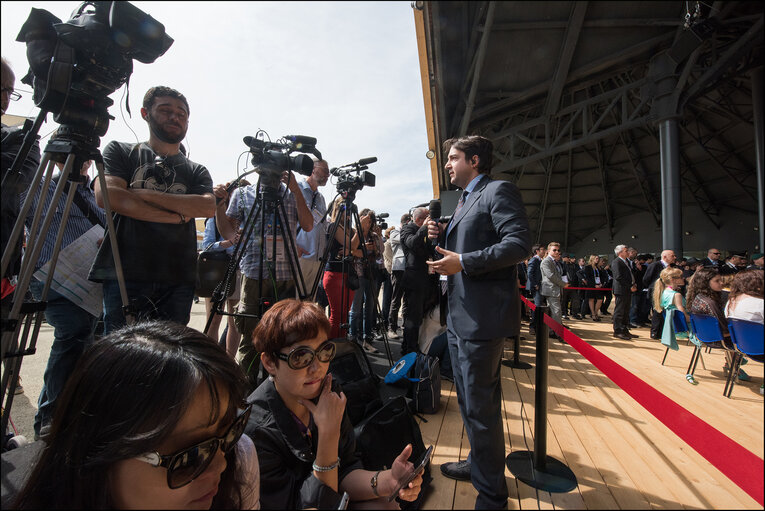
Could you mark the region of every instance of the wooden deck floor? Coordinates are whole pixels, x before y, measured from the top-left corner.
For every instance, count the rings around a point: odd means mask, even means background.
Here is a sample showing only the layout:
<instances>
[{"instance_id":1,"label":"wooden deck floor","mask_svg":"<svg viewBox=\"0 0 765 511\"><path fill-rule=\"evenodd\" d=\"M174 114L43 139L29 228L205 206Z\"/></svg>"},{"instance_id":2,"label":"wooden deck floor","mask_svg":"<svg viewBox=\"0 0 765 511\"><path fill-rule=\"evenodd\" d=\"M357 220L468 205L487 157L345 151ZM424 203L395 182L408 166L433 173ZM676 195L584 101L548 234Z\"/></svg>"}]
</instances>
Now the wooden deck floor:
<instances>
[{"instance_id":1,"label":"wooden deck floor","mask_svg":"<svg viewBox=\"0 0 765 511\"><path fill-rule=\"evenodd\" d=\"M549 348L548 441L547 454L564 462L576 474L578 487L569 493L551 493L537 490L519 481L506 468L505 473L510 496L508 504L509 509L763 509L759 504L636 402L570 346L551 339ZM716 350L703 356L706 370L699 361L695 374L699 384L694 386L686 382L685 375L692 349L681 342L680 352L669 352L665 366L660 365L665 348L658 342L650 339L646 327L632 332L642 336L632 341L623 341L610 336L611 324L605 317L603 323L571 320L566 322L567 327L598 350L712 426L763 458L763 396L758 392L763 381L763 365L753 361L744 367L753 380L735 385L731 399L722 397L724 355ZM473 509L476 493L470 482L459 482L443 477L438 467L441 463L465 459L470 449L458 408L456 390L450 382L443 381L440 414L426 416L428 422L420 424L425 445L436 445L432 464L433 488L424 501L424 509ZM502 381L506 452L534 449L534 369L518 370L502 366ZM520 359L535 365L533 340L524 329ZM512 358L512 347L508 344L505 358Z\"/></svg>"}]
</instances>

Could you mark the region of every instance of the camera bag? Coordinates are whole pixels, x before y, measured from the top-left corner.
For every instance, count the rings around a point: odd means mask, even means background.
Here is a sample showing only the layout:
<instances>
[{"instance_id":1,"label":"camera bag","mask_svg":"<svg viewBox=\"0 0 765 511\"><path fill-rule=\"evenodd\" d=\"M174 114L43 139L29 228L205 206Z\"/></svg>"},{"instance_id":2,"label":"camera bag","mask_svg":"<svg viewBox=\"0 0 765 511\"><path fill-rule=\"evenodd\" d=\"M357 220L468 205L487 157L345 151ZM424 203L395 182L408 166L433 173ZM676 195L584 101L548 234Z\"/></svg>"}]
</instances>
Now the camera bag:
<instances>
[{"instance_id":1,"label":"camera bag","mask_svg":"<svg viewBox=\"0 0 765 511\"><path fill-rule=\"evenodd\" d=\"M411 370L409 379L412 383L409 391L416 411L420 413L433 414L438 412L440 405L441 384L440 361L438 357L433 357L418 352L414 365Z\"/></svg>"},{"instance_id":2,"label":"camera bag","mask_svg":"<svg viewBox=\"0 0 765 511\"><path fill-rule=\"evenodd\" d=\"M197 264L196 281L195 290L198 297L212 297L214 291L218 284L222 282L225 277L227 269L232 257L224 250L220 251L203 251L198 255ZM236 286L233 279L229 286L229 291L227 297L231 297L235 290ZM233 278L237 278L236 274Z\"/></svg>"}]
</instances>

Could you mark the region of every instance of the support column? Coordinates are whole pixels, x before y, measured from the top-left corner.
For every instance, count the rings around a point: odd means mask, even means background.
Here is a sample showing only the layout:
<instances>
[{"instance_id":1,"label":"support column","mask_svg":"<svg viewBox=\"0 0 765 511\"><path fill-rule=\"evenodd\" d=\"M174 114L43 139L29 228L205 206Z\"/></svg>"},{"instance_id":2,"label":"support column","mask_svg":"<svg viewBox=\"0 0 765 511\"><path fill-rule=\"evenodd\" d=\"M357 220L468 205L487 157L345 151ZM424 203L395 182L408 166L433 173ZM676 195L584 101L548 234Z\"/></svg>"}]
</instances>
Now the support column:
<instances>
[{"instance_id":1,"label":"support column","mask_svg":"<svg viewBox=\"0 0 765 511\"><path fill-rule=\"evenodd\" d=\"M755 145L756 165L758 204L758 252L765 250L765 200L763 188L765 187L765 181L763 165L764 150L763 149L763 80L763 67L761 66L752 71L751 78L753 109L754 139Z\"/></svg>"},{"instance_id":2,"label":"support column","mask_svg":"<svg viewBox=\"0 0 765 511\"><path fill-rule=\"evenodd\" d=\"M662 250L669 249L674 251L679 260L683 253L682 210L682 199L680 179L679 154L679 141L677 119L673 117L660 121L659 125L661 166L662 202Z\"/></svg>"}]
</instances>

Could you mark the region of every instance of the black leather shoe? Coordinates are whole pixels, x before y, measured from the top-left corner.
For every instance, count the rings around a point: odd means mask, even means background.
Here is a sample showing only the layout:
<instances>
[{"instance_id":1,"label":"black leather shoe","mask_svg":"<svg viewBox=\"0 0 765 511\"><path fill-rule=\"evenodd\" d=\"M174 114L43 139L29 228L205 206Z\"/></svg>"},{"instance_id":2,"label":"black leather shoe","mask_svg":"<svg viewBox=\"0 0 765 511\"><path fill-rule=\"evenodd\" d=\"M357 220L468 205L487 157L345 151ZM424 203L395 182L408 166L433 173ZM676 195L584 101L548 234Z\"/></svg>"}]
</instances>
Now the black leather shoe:
<instances>
[{"instance_id":1,"label":"black leather shoe","mask_svg":"<svg viewBox=\"0 0 765 511\"><path fill-rule=\"evenodd\" d=\"M464 481L471 481L471 464L466 460L462 461L456 462L448 462L441 465L440 468L443 475L452 479Z\"/></svg>"},{"instance_id":2,"label":"black leather shoe","mask_svg":"<svg viewBox=\"0 0 765 511\"><path fill-rule=\"evenodd\" d=\"M631 338L637 338L640 336L633 334L627 330L623 332L624 334Z\"/></svg>"},{"instance_id":3,"label":"black leather shoe","mask_svg":"<svg viewBox=\"0 0 765 511\"><path fill-rule=\"evenodd\" d=\"M631 328L636 329L640 327L637 324L631 323L629 324L629 328Z\"/></svg>"},{"instance_id":4,"label":"black leather shoe","mask_svg":"<svg viewBox=\"0 0 765 511\"><path fill-rule=\"evenodd\" d=\"M614 337L624 340L631 340L632 338L620 332L616 333L614 333L613 336Z\"/></svg>"}]
</instances>

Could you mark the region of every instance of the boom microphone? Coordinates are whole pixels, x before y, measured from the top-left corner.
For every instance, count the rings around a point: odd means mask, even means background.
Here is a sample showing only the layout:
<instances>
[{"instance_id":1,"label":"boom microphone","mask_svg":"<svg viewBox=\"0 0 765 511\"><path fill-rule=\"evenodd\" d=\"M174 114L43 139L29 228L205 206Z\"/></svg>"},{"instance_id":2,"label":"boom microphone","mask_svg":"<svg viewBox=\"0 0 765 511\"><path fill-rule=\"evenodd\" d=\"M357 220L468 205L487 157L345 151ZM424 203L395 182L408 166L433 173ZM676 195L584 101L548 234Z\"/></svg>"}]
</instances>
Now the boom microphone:
<instances>
[{"instance_id":1,"label":"boom microphone","mask_svg":"<svg viewBox=\"0 0 765 511\"><path fill-rule=\"evenodd\" d=\"M360 165L367 165L373 163L377 161L377 157L367 157L369 158L364 158L359 160L358 163Z\"/></svg>"}]
</instances>

